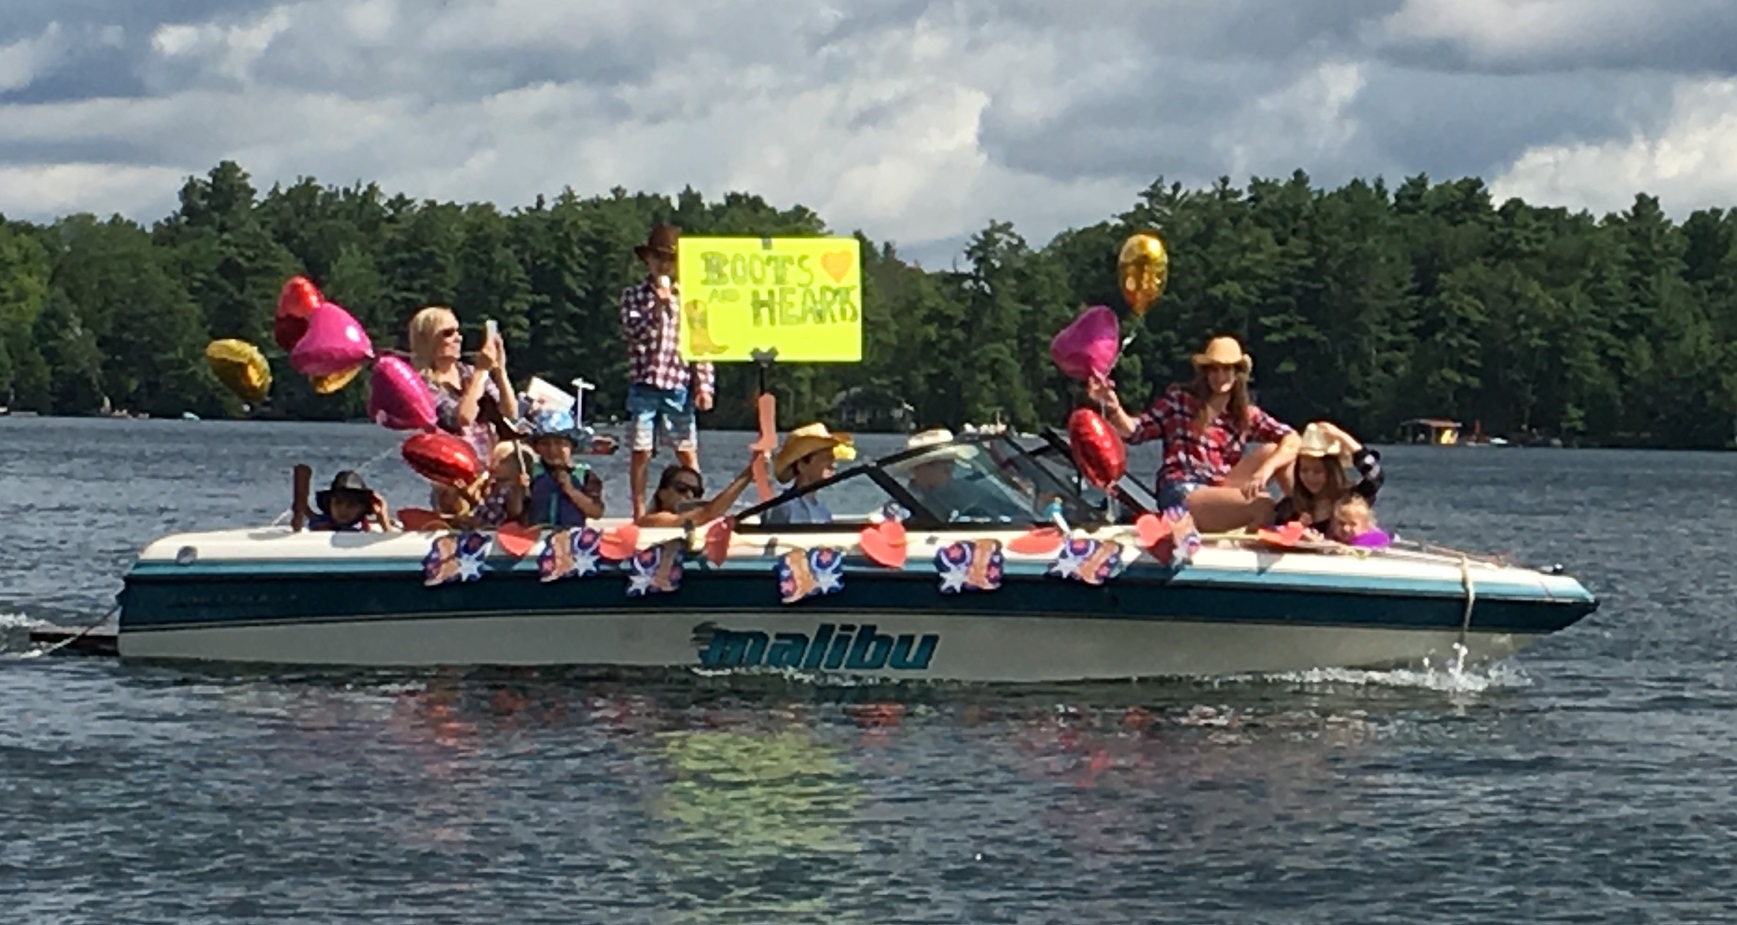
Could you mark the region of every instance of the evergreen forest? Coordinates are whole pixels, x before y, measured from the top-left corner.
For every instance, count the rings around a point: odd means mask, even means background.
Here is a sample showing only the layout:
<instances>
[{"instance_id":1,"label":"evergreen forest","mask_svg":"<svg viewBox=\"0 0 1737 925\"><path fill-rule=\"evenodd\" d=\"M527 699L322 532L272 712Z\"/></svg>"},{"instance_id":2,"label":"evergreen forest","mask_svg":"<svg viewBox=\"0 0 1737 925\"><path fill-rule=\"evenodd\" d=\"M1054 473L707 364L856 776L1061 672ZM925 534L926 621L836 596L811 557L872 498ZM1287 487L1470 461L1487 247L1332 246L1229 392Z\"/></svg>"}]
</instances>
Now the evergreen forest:
<instances>
[{"instance_id":1,"label":"evergreen forest","mask_svg":"<svg viewBox=\"0 0 1737 925\"><path fill-rule=\"evenodd\" d=\"M864 239L864 361L859 364L784 364L773 370L782 427L827 417L844 390L909 403L920 427L1001 420L1024 429L1062 421L1080 393L1048 360L1049 339L1086 304L1114 306L1135 336L1114 375L1129 404L1188 374L1187 359L1214 332L1238 335L1252 355L1259 403L1293 425L1327 417L1369 440L1389 439L1405 418L1447 416L1521 442L1556 438L1570 444L1716 448L1730 446L1737 417L1737 212L1705 208L1676 223L1645 193L1618 215L1495 201L1480 179L1353 182L1327 191L1302 174L1194 189L1159 179L1137 195L1125 212L1035 245L998 220L977 231L954 267L919 267L887 243ZM693 234L803 235L841 233L809 209L735 192L713 202L689 188L673 198L618 189L587 198L570 189L508 212L490 204L420 201L368 184L334 188L309 179L259 192L241 166L225 161L180 189L178 210L151 226L79 213L46 225L0 219L0 405L47 414L89 414L109 407L148 414L343 419L364 416L366 377L333 396L315 395L270 336L277 294L287 277L303 273L365 325L378 347L405 348L406 320L426 304L453 305L474 349L486 317L500 322L514 380L586 378L599 384L586 409L607 416L624 403L626 355L617 310L618 292L644 272L631 252L658 220ZM1127 234L1155 229L1170 248L1170 287L1144 319L1130 317L1117 292L1115 259ZM230 336L253 342L271 359L275 380L268 404L247 410L207 370L205 343ZM701 426L752 429L757 375L751 364L721 365L718 404Z\"/></svg>"}]
</instances>

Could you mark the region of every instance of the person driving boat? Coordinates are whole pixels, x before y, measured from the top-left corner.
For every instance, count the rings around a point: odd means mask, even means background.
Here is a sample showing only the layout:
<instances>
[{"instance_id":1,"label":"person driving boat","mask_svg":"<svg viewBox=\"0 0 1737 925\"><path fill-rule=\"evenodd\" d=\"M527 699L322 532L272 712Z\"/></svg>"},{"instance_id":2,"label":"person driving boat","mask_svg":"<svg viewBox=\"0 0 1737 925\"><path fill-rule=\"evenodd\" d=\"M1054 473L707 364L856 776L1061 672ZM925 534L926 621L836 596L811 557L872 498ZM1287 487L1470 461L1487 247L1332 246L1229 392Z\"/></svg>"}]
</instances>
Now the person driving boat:
<instances>
[{"instance_id":1,"label":"person driving boat","mask_svg":"<svg viewBox=\"0 0 1737 925\"><path fill-rule=\"evenodd\" d=\"M913 435L906 440L905 449L936 447L932 451L915 458L909 466L905 487L921 502L943 516L972 508L980 499L980 493L964 482L955 479L956 464L971 451L961 447L951 445L955 439L952 432L945 428L934 428Z\"/></svg>"},{"instance_id":2,"label":"person driving boat","mask_svg":"<svg viewBox=\"0 0 1737 925\"><path fill-rule=\"evenodd\" d=\"M1000 464L986 442L957 442L949 430L937 428L914 435L907 440L906 449L927 449L885 466L887 472L900 480L917 501L945 522L1024 522L1044 519L1046 500L1038 497L1033 484L1016 478Z\"/></svg>"}]
</instances>

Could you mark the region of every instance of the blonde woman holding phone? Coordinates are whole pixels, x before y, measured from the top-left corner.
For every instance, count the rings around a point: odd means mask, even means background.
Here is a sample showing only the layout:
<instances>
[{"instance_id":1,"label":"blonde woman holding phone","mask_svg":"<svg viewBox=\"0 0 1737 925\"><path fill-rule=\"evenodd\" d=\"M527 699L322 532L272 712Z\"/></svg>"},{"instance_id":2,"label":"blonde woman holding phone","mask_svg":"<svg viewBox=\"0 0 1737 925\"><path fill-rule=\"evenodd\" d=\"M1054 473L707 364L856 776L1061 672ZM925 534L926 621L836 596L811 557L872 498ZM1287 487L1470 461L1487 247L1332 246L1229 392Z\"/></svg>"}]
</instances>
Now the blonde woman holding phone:
<instances>
[{"instance_id":1,"label":"blonde woman holding phone","mask_svg":"<svg viewBox=\"0 0 1737 925\"><path fill-rule=\"evenodd\" d=\"M504 348L494 320L488 321L484 338L472 364L462 360L462 335L458 320L450 307L432 306L420 310L411 320L408 328L413 364L434 391L440 428L469 440L482 460L490 460L498 438L492 420L514 421L520 417L517 398L509 379Z\"/></svg>"}]
</instances>

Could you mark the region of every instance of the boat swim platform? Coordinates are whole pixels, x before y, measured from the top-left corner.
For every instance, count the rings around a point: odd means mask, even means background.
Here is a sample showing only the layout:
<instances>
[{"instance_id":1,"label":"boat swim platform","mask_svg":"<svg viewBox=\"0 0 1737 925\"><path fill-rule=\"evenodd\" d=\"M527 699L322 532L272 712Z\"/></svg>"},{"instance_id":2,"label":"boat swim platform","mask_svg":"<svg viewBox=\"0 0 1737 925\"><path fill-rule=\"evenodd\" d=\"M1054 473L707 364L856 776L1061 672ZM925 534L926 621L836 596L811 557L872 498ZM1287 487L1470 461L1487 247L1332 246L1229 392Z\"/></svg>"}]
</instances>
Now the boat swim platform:
<instances>
[{"instance_id":1,"label":"boat swim platform","mask_svg":"<svg viewBox=\"0 0 1737 925\"><path fill-rule=\"evenodd\" d=\"M118 625L111 623L88 629L78 627L40 626L30 629L29 640L34 645L44 645L53 647L51 652L44 654L94 656L99 657L119 657L118 640Z\"/></svg>"}]
</instances>

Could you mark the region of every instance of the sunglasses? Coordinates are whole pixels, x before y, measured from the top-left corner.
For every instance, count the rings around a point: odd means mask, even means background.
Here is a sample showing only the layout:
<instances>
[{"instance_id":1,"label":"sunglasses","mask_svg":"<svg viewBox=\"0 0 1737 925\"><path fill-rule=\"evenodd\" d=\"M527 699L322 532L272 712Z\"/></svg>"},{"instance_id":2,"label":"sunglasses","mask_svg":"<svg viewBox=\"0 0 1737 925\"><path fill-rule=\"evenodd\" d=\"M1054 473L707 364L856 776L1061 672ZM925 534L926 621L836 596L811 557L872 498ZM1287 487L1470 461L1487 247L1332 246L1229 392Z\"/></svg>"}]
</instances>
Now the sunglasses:
<instances>
[{"instance_id":1,"label":"sunglasses","mask_svg":"<svg viewBox=\"0 0 1737 925\"><path fill-rule=\"evenodd\" d=\"M701 486L685 482L678 482L670 485L669 488L679 494L689 497L697 498L701 496L703 492L703 488Z\"/></svg>"},{"instance_id":2,"label":"sunglasses","mask_svg":"<svg viewBox=\"0 0 1737 925\"><path fill-rule=\"evenodd\" d=\"M437 332L437 338L444 339L454 337L460 335L460 329L456 327L443 329Z\"/></svg>"}]
</instances>

